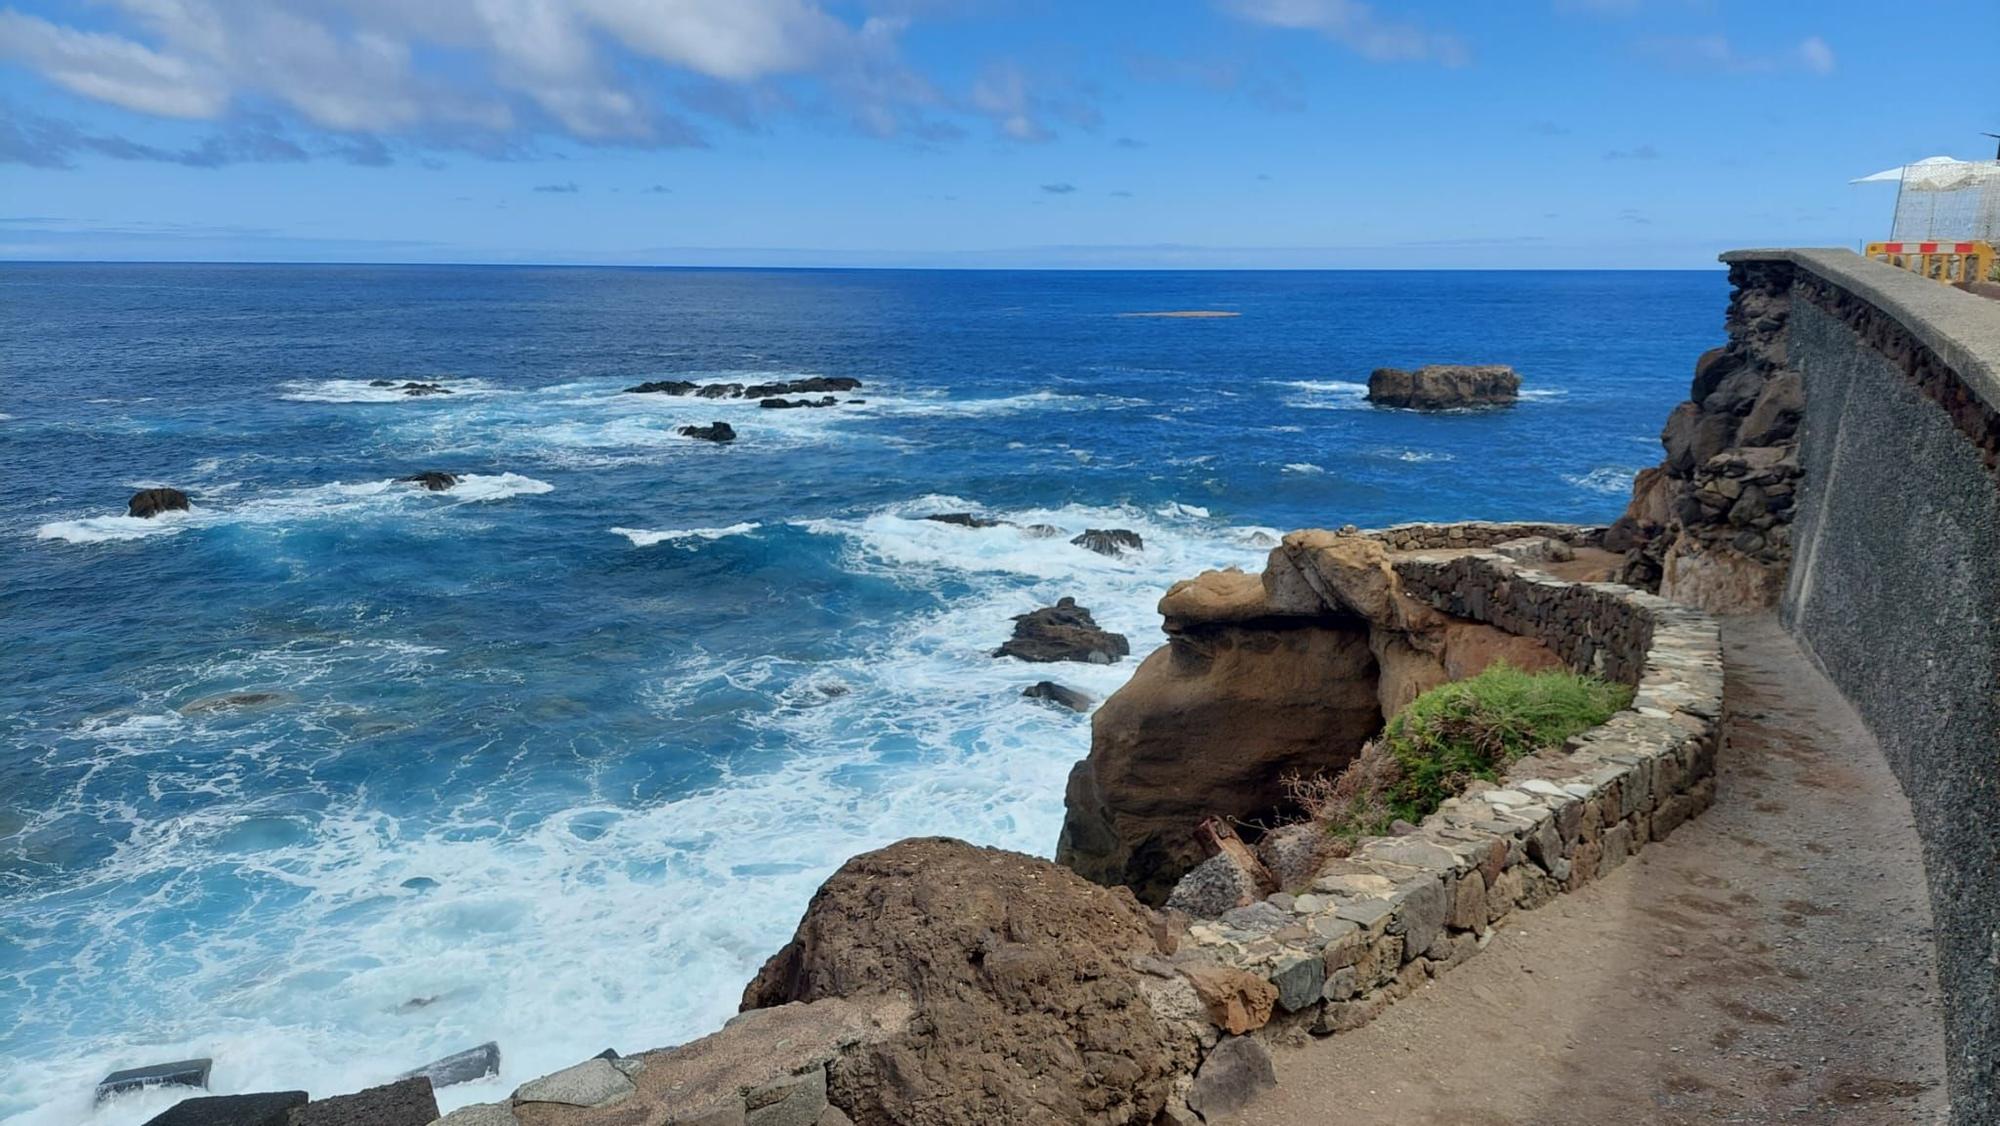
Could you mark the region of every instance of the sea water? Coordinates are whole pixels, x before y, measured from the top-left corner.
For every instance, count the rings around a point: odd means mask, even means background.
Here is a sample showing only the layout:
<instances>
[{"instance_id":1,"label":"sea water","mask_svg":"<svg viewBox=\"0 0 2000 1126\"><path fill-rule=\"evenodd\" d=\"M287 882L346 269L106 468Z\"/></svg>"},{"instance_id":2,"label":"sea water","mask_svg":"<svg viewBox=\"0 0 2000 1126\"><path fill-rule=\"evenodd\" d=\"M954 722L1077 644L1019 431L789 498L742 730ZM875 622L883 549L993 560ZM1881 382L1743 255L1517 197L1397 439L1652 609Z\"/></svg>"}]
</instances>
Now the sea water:
<instances>
[{"instance_id":1,"label":"sea water","mask_svg":"<svg viewBox=\"0 0 2000 1126\"><path fill-rule=\"evenodd\" d=\"M491 1038L502 1044L504 1075L440 1093L445 1106L501 1097L517 1083L611 1047L630 1053L703 1035L734 1013L744 982L789 935L812 891L846 856L913 834L942 834L1048 856L1055 847L1066 771L1089 747L1088 721L1019 696L1046 676L1103 697L1162 641L1154 605L1169 583L1212 567L1256 568L1283 529L1476 518L1614 519L1699 351L1720 338L1721 273L1143 273L708 271L524 268L0 265L0 1119L38 1124L136 1124L176 1099L158 1092L91 1107L91 1084L110 1069L191 1056L214 1057L213 1089L346 1092ZM1434 414L1372 409L1361 397L1371 368L1432 362L1508 362L1523 374L1524 400L1511 410ZM1030 666L990 657L1017 615L1068 595L1133 641L1134 656L1114 666ZM857 377L860 403L778 412L749 403L621 393L642 380L766 381L811 375ZM123 515L131 492L158 483L186 489L193 509L146 521ZM1145 550L1111 559L1067 543L1087 527L1138 531ZM922 520L950 510L1063 529L1052 539ZM720 419L741 435L727 448L680 437L674 428ZM463 475L456 489L432 494L392 479L429 468ZM1120 316L1190 308L1238 314L1210 319ZM406 380L441 383L450 395L404 396Z\"/></svg>"}]
</instances>

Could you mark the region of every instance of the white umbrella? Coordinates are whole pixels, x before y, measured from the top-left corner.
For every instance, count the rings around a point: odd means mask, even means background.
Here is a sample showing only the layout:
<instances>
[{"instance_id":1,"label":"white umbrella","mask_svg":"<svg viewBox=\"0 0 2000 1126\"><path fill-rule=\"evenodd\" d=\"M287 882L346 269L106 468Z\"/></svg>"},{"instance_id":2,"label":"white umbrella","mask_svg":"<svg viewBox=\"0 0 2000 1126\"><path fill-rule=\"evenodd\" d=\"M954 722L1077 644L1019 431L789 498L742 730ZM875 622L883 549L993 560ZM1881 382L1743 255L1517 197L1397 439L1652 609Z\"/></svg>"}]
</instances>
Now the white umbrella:
<instances>
[{"instance_id":1,"label":"white umbrella","mask_svg":"<svg viewBox=\"0 0 2000 1126\"><path fill-rule=\"evenodd\" d=\"M1925 181L1950 179L1966 170L1956 167L1971 163L1947 156L1935 156L1917 161L1911 164L1892 168L1850 181L1854 183L1891 182L1900 183L1904 181L1906 174L1915 173L1914 179Z\"/></svg>"}]
</instances>

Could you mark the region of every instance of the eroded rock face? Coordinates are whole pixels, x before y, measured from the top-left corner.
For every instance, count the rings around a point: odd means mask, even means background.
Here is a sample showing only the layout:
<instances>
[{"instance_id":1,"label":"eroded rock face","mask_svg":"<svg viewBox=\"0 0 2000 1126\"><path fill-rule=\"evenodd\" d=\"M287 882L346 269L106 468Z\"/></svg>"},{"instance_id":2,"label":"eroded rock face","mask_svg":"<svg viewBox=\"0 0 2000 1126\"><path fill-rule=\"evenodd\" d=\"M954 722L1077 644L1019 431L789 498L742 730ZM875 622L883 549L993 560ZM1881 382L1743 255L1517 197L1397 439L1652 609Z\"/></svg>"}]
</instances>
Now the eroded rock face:
<instances>
[{"instance_id":1,"label":"eroded rock face","mask_svg":"<svg viewBox=\"0 0 2000 1126\"><path fill-rule=\"evenodd\" d=\"M1148 912L1123 890L1098 887L1046 861L942 838L917 838L852 858L820 888L791 942L770 960L744 993L745 1010L834 997L904 995L916 1009L904 1030L846 1051L828 1066L830 1100L863 1126L973 1126L1040 1123L1150 1123L1195 1061L1196 1041L1188 1029L1156 1014L1130 961L1157 953Z\"/></svg>"},{"instance_id":2,"label":"eroded rock face","mask_svg":"<svg viewBox=\"0 0 2000 1126\"><path fill-rule=\"evenodd\" d=\"M141 490L133 495L128 502L128 516L142 518L152 518L165 511L187 511L190 507L189 499L181 490L167 487L158 487Z\"/></svg>"},{"instance_id":3,"label":"eroded rock face","mask_svg":"<svg viewBox=\"0 0 2000 1126\"><path fill-rule=\"evenodd\" d=\"M1512 368L1502 365L1426 365L1413 371L1389 368L1376 369L1369 378L1367 399L1377 405L1410 409L1429 410L1510 405L1518 400L1520 380Z\"/></svg>"},{"instance_id":4,"label":"eroded rock face","mask_svg":"<svg viewBox=\"0 0 2000 1126\"><path fill-rule=\"evenodd\" d=\"M1376 697L1376 666L1365 624L1330 622L1275 629L1225 625L1186 630L1145 660L1130 682L1102 704L1094 716L1091 754L1072 771L1066 795L1067 811L1057 860L1097 882L1129 886L1146 902L1162 903L1180 876L1207 858L1193 834L1198 822L1211 815L1253 820L1268 817L1283 805L1282 774L1339 770L1383 721Z\"/></svg>"},{"instance_id":5,"label":"eroded rock face","mask_svg":"<svg viewBox=\"0 0 2000 1126\"><path fill-rule=\"evenodd\" d=\"M1626 513L1606 532L1605 547L1627 553L1622 580L1717 613L1750 612L1776 603L1789 562L1792 510L1800 476L1797 431L1805 404L1801 373L1788 367L1785 335L1790 313L1792 268L1784 263L1756 262L1731 265L1733 293L1725 321L1730 342L1699 357L1687 400L1674 409L1662 434L1662 464L1638 474Z\"/></svg>"}]
</instances>

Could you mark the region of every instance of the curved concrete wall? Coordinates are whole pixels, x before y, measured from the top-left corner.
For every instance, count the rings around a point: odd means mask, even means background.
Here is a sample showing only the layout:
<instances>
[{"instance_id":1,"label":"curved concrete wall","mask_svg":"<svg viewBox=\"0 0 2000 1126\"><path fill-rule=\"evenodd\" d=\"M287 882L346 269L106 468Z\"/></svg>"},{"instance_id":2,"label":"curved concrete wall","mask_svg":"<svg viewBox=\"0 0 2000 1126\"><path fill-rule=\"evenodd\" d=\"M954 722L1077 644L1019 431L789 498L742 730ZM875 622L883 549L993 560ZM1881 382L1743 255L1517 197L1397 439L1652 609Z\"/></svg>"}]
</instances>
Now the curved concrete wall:
<instances>
[{"instance_id":1,"label":"curved concrete wall","mask_svg":"<svg viewBox=\"0 0 2000 1126\"><path fill-rule=\"evenodd\" d=\"M1953 1121L1966 1124L2000 1122L2000 485L1993 470L2000 434L2000 305L1842 251L1758 251L1725 256L1725 261L1785 260L1796 267L1786 353L1806 386L1800 457L1804 476L1794 528L1794 557L1780 611L1782 618L1869 724L1909 797L1922 839L1937 931L1937 958L1945 999Z\"/></svg>"}]
</instances>

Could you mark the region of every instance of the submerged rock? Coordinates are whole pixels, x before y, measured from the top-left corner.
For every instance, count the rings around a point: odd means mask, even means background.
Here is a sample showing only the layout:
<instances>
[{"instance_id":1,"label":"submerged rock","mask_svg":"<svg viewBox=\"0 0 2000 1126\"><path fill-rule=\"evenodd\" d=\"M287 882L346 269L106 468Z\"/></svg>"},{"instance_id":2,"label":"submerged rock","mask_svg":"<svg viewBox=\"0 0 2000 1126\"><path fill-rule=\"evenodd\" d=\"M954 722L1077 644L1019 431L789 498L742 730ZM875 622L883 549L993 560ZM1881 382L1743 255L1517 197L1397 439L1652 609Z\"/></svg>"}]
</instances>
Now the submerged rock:
<instances>
[{"instance_id":1,"label":"submerged rock","mask_svg":"<svg viewBox=\"0 0 2000 1126\"><path fill-rule=\"evenodd\" d=\"M1512 368L1504 365L1427 365L1413 371L1389 368L1376 369L1369 377L1367 399L1375 405L1423 410L1508 405L1518 400L1520 380Z\"/></svg>"},{"instance_id":2,"label":"submerged rock","mask_svg":"<svg viewBox=\"0 0 2000 1126\"><path fill-rule=\"evenodd\" d=\"M1078 606L1073 598L1064 597L1054 606L1015 616L1014 636L992 653L994 657L1010 656L1025 661L1041 663L1064 661L1110 664L1130 653L1129 642L1124 636L1101 629L1086 608Z\"/></svg>"},{"instance_id":3,"label":"submerged rock","mask_svg":"<svg viewBox=\"0 0 2000 1126\"><path fill-rule=\"evenodd\" d=\"M1125 529L1089 529L1069 542L1074 545L1081 546L1099 554L1114 557L1120 556L1127 550L1143 550L1144 545L1142 537L1138 533Z\"/></svg>"},{"instance_id":4,"label":"submerged rock","mask_svg":"<svg viewBox=\"0 0 2000 1126\"><path fill-rule=\"evenodd\" d=\"M727 422L716 421L707 426L682 426L676 431L683 436L718 443L732 443L738 435Z\"/></svg>"},{"instance_id":5,"label":"submerged rock","mask_svg":"<svg viewBox=\"0 0 2000 1126\"><path fill-rule=\"evenodd\" d=\"M398 483L411 483L419 485L428 491L446 491L458 483L458 477L450 473L439 471L423 471L397 478Z\"/></svg>"},{"instance_id":6,"label":"submerged rock","mask_svg":"<svg viewBox=\"0 0 2000 1126\"><path fill-rule=\"evenodd\" d=\"M446 395L454 393L447 388L437 383L415 382L407 382L402 385L402 392L408 396Z\"/></svg>"},{"instance_id":7,"label":"submerged rock","mask_svg":"<svg viewBox=\"0 0 2000 1126\"><path fill-rule=\"evenodd\" d=\"M140 518L152 518L165 511L187 511L190 507L189 497L180 490L168 487L158 487L140 490L128 500L128 516Z\"/></svg>"},{"instance_id":8,"label":"submerged rock","mask_svg":"<svg viewBox=\"0 0 2000 1126\"><path fill-rule=\"evenodd\" d=\"M917 1007L912 1021L881 1040L848 1048L828 1066L829 1094L856 1122L972 1126L996 1123L1150 1123L1172 1095L1174 1080L1192 1066L1196 1041L1184 1026L1163 1019L1150 1004L1135 958L1158 953L1148 913L1120 890L1100 888L1044 860L941 838L917 838L849 859L816 893L793 939L772 958L744 992L745 1010L840 997L905 996Z\"/></svg>"},{"instance_id":9,"label":"submerged rock","mask_svg":"<svg viewBox=\"0 0 2000 1126\"><path fill-rule=\"evenodd\" d=\"M1022 697L1044 701L1052 705L1080 713L1087 712L1095 700L1090 695L1051 681L1044 680L1023 690Z\"/></svg>"},{"instance_id":10,"label":"submerged rock","mask_svg":"<svg viewBox=\"0 0 2000 1126\"><path fill-rule=\"evenodd\" d=\"M226 711L259 709L272 707L288 702L294 698L288 693L269 691L252 691L248 692L224 693L197 698L183 705L178 709L182 715L191 716Z\"/></svg>"},{"instance_id":11,"label":"submerged rock","mask_svg":"<svg viewBox=\"0 0 2000 1126\"><path fill-rule=\"evenodd\" d=\"M816 400L801 399L791 400L775 397L762 398L759 403L760 408L772 409L822 408L837 405L838 401L836 397L829 395Z\"/></svg>"}]
</instances>

